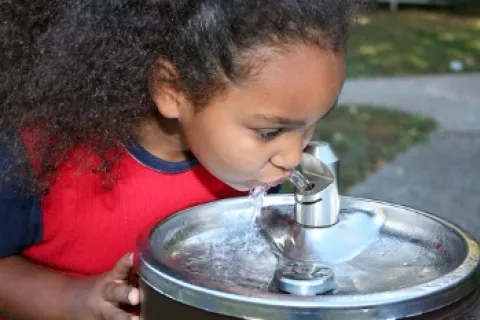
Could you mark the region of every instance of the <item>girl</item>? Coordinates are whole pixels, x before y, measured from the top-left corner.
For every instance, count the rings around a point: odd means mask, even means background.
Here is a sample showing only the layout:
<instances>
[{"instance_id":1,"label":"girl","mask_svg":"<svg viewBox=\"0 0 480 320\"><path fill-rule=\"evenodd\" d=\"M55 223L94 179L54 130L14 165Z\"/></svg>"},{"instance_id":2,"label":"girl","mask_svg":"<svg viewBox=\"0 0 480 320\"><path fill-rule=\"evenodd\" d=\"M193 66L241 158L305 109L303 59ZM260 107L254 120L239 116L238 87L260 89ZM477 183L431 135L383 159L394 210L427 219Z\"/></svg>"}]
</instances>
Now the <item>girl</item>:
<instances>
[{"instance_id":1,"label":"girl","mask_svg":"<svg viewBox=\"0 0 480 320\"><path fill-rule=\"evenodd\" d=\"M204 202L241 195L258 185L272 187L281 183L299 162L302 151L311 138L316 123L335 105L345 77L345 44L349 23L359 5L352 0L130 0L70 1L3 2L1 10L11 21L1 26L3 52L0 127L1 132L0 241L0 313L6 317L26 319L131 319L124 305L139 305L139 290L127 282L137 233L179 210Z\"/></svg>"}]
</instances>

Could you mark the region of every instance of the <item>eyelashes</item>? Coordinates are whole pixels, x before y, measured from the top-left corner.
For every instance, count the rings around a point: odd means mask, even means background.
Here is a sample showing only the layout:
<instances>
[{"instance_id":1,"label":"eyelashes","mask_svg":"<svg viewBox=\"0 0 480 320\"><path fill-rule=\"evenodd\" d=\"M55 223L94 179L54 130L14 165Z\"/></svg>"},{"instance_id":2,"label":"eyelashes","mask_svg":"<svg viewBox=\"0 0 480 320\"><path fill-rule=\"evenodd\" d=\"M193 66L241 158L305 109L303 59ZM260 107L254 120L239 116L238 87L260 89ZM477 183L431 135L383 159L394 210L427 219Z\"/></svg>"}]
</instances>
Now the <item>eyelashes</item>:
<instances>
[{"instance_id":1,"label":"eyelashes","mask_svg":"<svg viewBox=\"0 0 480 320\"><path fill-rule=\"evenodd\" d=\"M257 129L256 131L258 136L261 141L266 142L270 141L274 139L284 132L284 129L280 128L276 129Z\"/></svg>"}]
</instances>

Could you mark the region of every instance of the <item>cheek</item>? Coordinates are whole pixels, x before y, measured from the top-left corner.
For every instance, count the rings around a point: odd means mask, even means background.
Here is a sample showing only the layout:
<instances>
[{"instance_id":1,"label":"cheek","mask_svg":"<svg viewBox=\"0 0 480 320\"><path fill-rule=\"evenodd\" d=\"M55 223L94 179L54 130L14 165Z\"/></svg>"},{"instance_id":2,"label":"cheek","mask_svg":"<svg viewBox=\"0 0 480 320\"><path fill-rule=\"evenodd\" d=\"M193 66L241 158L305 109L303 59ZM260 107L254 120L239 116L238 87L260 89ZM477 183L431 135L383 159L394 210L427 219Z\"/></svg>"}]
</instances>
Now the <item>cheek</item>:
<instances>
[{"instance_id":1,"label":"cheek","mask_svg":"<svg viewBox=\"0 0 480 320\"><path fill-rule=\"evenodd\" d=\"M188 135L188 144L192 151L198 158L203 165L213 171L221 171L225 174L230 175L238 174L247 175L256 175L258 171L262 169L269 159L263 146L248 129L231 124L219 124L213 127L208 127L204 125L197 127L199 130L190 131Z\"/></svg>"},{"instance_id":2,"label":"cheek","mask_svg":"<svg viewBox=\"0 0 480 320\"><path fill-rule=\"evenodd\" d=\"M221 149L215 151L221 161L233 171L246 172L255 172L259 170L268 162L269 158L263 145L252 136L254 135L245 132L245 130L237 130L237 134L232 137L227 134L221 136L221 138L216 145Z\"/></svg>"}]
</instances>

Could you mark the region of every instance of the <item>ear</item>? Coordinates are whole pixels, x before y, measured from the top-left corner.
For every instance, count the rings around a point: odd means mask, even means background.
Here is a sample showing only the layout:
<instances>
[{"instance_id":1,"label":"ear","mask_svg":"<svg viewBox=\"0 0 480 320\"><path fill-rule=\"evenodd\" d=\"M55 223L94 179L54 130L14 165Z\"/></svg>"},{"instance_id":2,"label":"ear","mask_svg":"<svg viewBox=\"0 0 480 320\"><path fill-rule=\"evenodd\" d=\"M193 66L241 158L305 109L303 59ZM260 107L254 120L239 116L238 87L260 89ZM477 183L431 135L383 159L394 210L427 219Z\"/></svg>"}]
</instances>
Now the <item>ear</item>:
<instances>
[{"instance_id":1,"label":"ear","mask_svg":"<svg viewBox=\"0 0 480 320\"><path fill-rule=\"evenodd\" d=\"M181 113L181 109L190 103L181 89L179 74L171 62L161 59L157 61L153 75L149 84L151 97L156 107L161 115L166 118L173 119L179 118Z\"/></svg>"}]
</instances>

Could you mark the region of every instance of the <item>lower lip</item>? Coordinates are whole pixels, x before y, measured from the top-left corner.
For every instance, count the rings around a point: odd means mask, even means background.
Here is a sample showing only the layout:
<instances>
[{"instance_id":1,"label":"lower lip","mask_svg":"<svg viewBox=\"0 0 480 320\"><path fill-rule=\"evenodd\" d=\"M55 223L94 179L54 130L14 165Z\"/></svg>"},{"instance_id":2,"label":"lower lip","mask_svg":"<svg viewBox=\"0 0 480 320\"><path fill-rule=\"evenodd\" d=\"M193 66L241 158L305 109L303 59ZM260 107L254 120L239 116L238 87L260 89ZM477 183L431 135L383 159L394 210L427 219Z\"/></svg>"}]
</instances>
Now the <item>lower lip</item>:
<instances>
[{"instance_id":1,"label":"lower lip","mask_svg":"<svg viewBox=\"0 0 480 320\"><path fill-rule=\"evenodd\" d=\"M286 180L284 179L280 179L282 180L279 180L269 183L264 184L264 185L266 188L270 188L275 187L281 184Z\"/></svg>"},{"instance_id":2,"label":"lower lip","mask_svg":"<svg viewBox=\"0 0 480 320\"><path fill-rule=\"evenodd\" d=\"M247 184L248 188L251 190L259 186L261 186L265 188L266 190L267 191L272 188L277 186L283 183L286 179L282 179L272 182L266 183L258 181L250 183Z\"/></svg>"}]
</instances>

